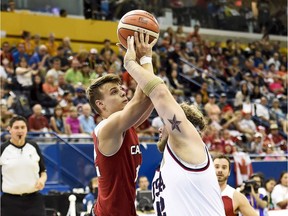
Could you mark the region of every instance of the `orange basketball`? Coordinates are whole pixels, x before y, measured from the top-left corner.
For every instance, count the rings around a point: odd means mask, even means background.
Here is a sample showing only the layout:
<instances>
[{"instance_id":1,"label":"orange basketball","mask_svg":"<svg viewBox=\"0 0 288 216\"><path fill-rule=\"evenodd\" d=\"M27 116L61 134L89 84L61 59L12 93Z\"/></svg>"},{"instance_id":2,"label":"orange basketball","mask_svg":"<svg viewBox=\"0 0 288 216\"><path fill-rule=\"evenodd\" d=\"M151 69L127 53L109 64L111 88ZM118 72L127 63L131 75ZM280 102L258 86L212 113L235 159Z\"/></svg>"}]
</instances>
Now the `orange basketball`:
<instances>
[{"instance_id":1,"label":"orange basketball","mask_svg":"<svg viewBox=\"0 0 288 216\"><path fill-rule=\"evenodd\" d=\"M129 36L133 36L135 31L141 32L139 31L142 30L145 36L145 34L149 34L149 42L152 42L155 38L158 39L160 30L159 29L159 25L155 17L150 13L146 11L142 10L132 10L124 15L119 22L117 30L117 33L118 39L122 46L126 48L127 50L127 37Z\"/></svg>"}]
</instances>

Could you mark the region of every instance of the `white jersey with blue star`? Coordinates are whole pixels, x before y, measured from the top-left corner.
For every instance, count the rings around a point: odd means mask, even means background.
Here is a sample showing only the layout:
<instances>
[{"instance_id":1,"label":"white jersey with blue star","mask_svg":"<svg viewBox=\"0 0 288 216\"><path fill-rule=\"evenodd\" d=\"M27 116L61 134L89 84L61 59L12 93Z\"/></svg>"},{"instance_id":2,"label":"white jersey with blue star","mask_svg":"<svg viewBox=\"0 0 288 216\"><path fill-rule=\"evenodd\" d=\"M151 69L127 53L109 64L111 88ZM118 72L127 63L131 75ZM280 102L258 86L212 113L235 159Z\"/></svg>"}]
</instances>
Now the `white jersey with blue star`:
<instances>
[{"instance_id":1,"label":"white jersey with blue star","mask_svg":"<svg viewBox=\"0 0 288 216\"><path fill-rule=\"evenodd\" d=\"M222 201L220 188L217 179L212 159L206 148L207 155L206 160L204 163L197 165L188 164L183 161L181 161L167 144L164 151L162 161L160 167L155 174L152 185L154 208L157 213L157 216L174 216L178 215L185 216L225 216L224 206Z\"/></svg>"}]
</instances>

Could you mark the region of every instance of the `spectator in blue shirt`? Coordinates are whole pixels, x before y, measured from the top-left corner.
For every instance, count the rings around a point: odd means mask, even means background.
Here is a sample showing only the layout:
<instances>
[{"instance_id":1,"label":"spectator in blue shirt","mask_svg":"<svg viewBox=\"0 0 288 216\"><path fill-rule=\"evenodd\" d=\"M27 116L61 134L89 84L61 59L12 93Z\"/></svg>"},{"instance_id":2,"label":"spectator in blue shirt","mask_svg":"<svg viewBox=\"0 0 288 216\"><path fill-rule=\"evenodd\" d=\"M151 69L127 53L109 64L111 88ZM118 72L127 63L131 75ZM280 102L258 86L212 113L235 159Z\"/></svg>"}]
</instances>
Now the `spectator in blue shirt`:
<instances>
[{"instance_id":1,"label":"spectator in blue shirt","mask_svg":"<svg viewBox=\"0 0 288 216\"><path fill-rule=\"evenodd\" d=\"M91 134L93 131L96 125L94 119L91 115L91 108L89 104L87 103L82 106L82 113L78 118L80 122L80 124L83 129L84 133Z\"/></svg>"},{"instance_id":2,"label":"spectator in blue shirt","mask_svg":"<svg viewBox=\"0 0 288 216\"><path fill-rule=\"evenodd\" d=\"M29 55L26 53L25 49L25 45L23 43L19 43L17 47L17 51L16 49L12 54L14 66L17 66L21 59L24 58L25 58L28 63L29 59Z\"/></svg>"}]
</instances>

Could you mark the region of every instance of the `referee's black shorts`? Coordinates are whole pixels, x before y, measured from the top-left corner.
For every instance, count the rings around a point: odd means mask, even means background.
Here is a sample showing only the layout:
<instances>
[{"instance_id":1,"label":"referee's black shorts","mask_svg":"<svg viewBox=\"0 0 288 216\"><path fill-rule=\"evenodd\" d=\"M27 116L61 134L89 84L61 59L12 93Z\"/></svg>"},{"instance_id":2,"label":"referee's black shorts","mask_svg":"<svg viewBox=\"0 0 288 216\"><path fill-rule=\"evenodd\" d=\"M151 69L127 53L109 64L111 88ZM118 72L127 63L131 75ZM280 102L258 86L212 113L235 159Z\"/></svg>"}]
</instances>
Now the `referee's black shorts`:
<instances>
[{"instance_id":1,"label":"referee's black shorts","mask_svg":"<svg viewBox=\"0 0 288 216\"><path fill-rule=\"evenodd\" d=\"M45 216L45 208L44 199L41 193L35 192L35 193L20 195L15 195L4 193L1 197L1 216Z\"/></svg>"}]
</instances>

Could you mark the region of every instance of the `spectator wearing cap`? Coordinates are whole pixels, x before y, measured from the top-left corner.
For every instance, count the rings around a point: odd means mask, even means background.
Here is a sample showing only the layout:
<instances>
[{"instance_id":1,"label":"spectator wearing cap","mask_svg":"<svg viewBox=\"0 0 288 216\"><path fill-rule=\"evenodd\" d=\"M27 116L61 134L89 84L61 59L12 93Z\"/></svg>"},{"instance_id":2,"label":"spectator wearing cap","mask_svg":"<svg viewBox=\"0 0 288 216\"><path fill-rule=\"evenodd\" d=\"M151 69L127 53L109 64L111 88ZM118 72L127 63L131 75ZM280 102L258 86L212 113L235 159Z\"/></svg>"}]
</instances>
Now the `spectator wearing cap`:
<instances>
[{"instance_id":1,"label":"spectator wearing cap","mask_svg":"<svg viewBox=\"0 0 288 216\"><path fill-rule=\"evenodd\" d=\"M91 135L96 126L94 119L91 115L91 107L88 103L84 103L82 107L82 113L78 118L80 122L80 124L83 130L83 132L88 134Z\"/></svg>"},{"instance_id":2,"label":"spectator wearing cap","mask_svg":"<svg viewBox=\"0 0 288 216\"><path fill-rule=\"evenodd\" d=\"M256 132L253 137L253 139L251 143L250 144L249 152L253 154L258 154L260 155L264 153L263 150L263 136L260 132Z\"/></svg>"},{"instance_id":3,"label":"spectator wearing cap","mask_svg":"<svg viewBox=\"0 0 288 216\"><path fill-rule=\"evenodd\" d=\"M100 54L103 55L105 55L103 54L107 51L111 53L109 54L113 54L114 52L114 51L111 47L111 43L110 39L105 39L103 43L104 43L104 47L101 49Z\"/></svg>"},{"instance_id":4,"label":"spectator wearing cap","mask_svg":"<svg viewBox=\"0 0 288 216\"><path fill-rule=\"evenodd\" d=\"M76 96L73 100L73 105L75 106L82 105L88 103L88 100L86 96L85 91L82 87L77 87L75 93L76 91Z\"/></svg>"},{"instance_id":5,"label":"spectator wearing cap","mask_svg":"<svg viewBox=\"0 0 288 216\"><path fill-rule=\"evenodd\" d=\"M270 139L273 144L273 146L276 146L277 148L282 150L286 152L287 150L287 142L279 133L279 128L277 124L278 123L272 123L270 126L270 133L268 134L268 138Z\"/></svg>"},{"instance_id":6,"label":"spectator wearing cap","mask_svg":"<svg viewBox=\"0 0 288 216\"><path fill-rule=\"evenodd\" d=\"M102 62L102 61L99 56L98 51L96 48L91 48L90 51L87 61L89 65L90 68L94 71L95 71L96 67L97 64L101 64Z\"/></svg>"},{"instance_id":7,"label":"spectator wearing cap","mask_svg":"<svg viewBox=\"0 0 288 216\"><path fill-rule=\"evenodd\" d=\"M73 86L75 86L79 85L79 83L83 84L83 76L80 70L79 69L81 66L78 60L77 59L73 59L71 64L71 68L68 69L65 74L65 81Z\"/></svg>"},{"instance_id":8,"label":"spectator wearing cap","mask_svg":"<svg viewBox=\"0 0 288 216\"><path fill-rule=\"evenodd\" d=\"M210 119L213 121L219 122L220 118L221 110L217 104L214 102L216 102L216 98L214 94L210 93L209 96L208 104L207 102L204 106L204 109Z\"/></svg>"},{"instance_id":9,"label":"spectator wearing cap","mask_svg":"<svg viewBox=\"0 0 288 216\"><path fill-rule=\"evenodd\" d=\"M221 93L220 96L219 100L217 104L221 111L223 111L224 108L228 106L230 106L227 101L227 97L226 93Z\"/></svg>"}]
</instances>

